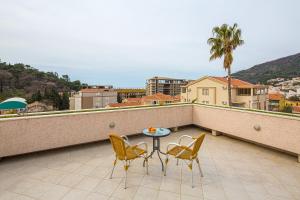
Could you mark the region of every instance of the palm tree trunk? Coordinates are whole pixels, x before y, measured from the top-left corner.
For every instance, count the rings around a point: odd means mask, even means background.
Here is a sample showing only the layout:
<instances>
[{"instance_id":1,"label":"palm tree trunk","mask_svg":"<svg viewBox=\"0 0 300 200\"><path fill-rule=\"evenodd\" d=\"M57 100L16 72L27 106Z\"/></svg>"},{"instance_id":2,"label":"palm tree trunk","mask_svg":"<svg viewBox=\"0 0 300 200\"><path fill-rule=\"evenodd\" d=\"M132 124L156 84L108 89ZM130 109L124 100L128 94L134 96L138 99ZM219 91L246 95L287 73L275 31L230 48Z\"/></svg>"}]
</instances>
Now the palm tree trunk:
<instances>
[{"instance_id":1,"label":"palm tree trunk","mask_svg":"<svg viewBox=\"0 0 300 200\"><path fill-rule=\"evenodd\" d=\"M232 105L232 101L231 90L231 67L228 67L227 72L228 70L228 87L227 85L228 89L228 104L231 108Z\"/></svg>"}]
</instances>

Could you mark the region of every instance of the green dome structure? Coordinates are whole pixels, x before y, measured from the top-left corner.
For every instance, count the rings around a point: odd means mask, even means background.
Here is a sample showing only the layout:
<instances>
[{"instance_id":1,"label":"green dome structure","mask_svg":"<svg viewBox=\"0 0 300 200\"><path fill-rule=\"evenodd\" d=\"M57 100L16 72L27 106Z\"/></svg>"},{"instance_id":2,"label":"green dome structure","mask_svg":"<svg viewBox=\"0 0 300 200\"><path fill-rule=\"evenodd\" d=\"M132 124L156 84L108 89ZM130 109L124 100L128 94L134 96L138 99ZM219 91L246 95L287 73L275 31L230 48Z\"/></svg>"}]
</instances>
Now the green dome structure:
<instances>
[{"instance_id":1,"label":"green dome structure","mask_svg":"<svg viewBox=\"0 0 300 200\"><path fill-rule=\"evenodd\" d=\"M0 103L0 110L8 110L25 109L27 107L27 103L25 99L24 98L14 97L15 98L11 98L4 101Z\"/></svg>"}]
</instances>

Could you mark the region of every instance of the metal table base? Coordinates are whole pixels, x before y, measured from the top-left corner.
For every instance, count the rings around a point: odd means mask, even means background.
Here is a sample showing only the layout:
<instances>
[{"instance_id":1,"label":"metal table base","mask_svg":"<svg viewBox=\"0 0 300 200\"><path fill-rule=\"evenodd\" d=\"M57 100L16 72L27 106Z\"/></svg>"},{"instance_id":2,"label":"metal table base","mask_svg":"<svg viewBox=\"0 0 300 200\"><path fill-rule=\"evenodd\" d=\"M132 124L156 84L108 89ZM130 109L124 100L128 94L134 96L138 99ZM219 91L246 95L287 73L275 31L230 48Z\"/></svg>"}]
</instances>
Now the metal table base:
<instances>
[{"instance_id":1,"label":"metal table base","mask_svg":"<svg viewBox=\"0 0 300 200\"><path fill-rule=\"evenodd\" d=\"M160 154L166 155L166 153L162 152L160 149L160 137L153 137L153 148L150 154L147 158L147 159L151 157L152 159L152 156L155 152L156 151L161 163L162 167L162 171L164 171L164 164L161 158ZM145 164L145 160L143 164L144 166Z\"/></svg>"}]
</instances>

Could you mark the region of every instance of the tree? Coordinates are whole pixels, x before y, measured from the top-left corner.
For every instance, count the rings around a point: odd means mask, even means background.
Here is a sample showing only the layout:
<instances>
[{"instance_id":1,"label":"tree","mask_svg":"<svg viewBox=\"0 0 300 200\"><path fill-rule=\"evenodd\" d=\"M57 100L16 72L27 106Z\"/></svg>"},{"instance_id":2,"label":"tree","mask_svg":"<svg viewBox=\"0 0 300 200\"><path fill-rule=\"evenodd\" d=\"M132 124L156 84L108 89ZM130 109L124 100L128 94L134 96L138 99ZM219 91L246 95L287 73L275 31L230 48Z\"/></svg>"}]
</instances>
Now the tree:
<instances>
[{"instance_id":1,"label":"tree","mask_svg":"<svg viewBox=\"0 0 300 200\"><path fill-rule=\"evenodd\" d=\"M82 85L80 81L78 80L74 80L76 81L70 82L70 89L72 90L79 91L81 89Z\"/></svg>"},{"instance_id":2,"label":"tree","mask_svg":"<svg viewBox=\"0 0 300 200\"><path fill-rule=\"evenodd\" d=\"M69 109L69 96L67 92L64 92L61 99L59 110L65 110Z\"/></svg>"},{"instance_id":3,"label":"tree","mask_svg":"<svg viewBox=\"0 0 300 200\"><path fill-rule=\"evenodd\" d=\"M224 24L219 27L214 27L212 31L213 37L209 38L207 42L211 47L210 52L211 56L210 57L210 61L220 58L224 57L223 66L226 71L227 69L228 77L227 75L228 83L228 103L230 107L232 105L231 90L231 66L233 62L233 51L239 46L244 44L244 40L241 39L241 29L239 29L237 24L235 23L232 27L227 25L228 24Z\"/></svg>"},{"instance_id":4,"label":"tree","mask_svg":"<svg viewBox=\"0 0 300 200\"><path fill-rule=\"evenodd\" d=\"M68 75L62 75L62 79L67 82L70 82L70 79Z\"/></svg>"},{"instance_id":5,"label":"tree","mask_svg":"<svg viewBox=\"0 0 300 200\"><path fill-rule=\"evenodd\" d=\"M37 101L41 101L42 100L42 96L40 91L39 89L36 93L32 94L31 100L32 102Z\"/></svg>"},{"instance_id":6,"label":"tree","mask_svg":"<svg viewBox=\"0 0 300 200\"><path fill-rule=\"evenodd\" d=\"M49 93L49 98L52 102L54 107L58 109L60 108L61 102L61 98L59 94L56 89L52 88L50 92Z\"/></svg>"}]
</instances>

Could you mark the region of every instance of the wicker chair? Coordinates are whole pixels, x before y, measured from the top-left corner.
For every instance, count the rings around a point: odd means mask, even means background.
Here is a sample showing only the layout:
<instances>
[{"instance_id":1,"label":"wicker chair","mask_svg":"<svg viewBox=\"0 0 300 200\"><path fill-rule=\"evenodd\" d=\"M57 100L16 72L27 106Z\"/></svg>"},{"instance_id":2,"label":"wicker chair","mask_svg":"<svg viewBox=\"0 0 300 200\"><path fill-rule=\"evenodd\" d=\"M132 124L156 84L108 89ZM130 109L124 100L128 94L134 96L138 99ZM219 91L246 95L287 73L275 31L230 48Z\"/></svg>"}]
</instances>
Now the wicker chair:
<instances>
[{"instance_id":1,"label":"wicker chair","mask_svg":"<svg viewBox=\"0 0 300 200\"><path fill-rule=\"evenodd\" d=\"M147 154L148 148L146 143L145 142L141 142L135 145L130 145L129 140L126 136L119 136L115 134L110 134L109 137L116 157L113 164L113 168L111 172L110 178L112 178L113 173L118 160L122 161L124 165L125 173L125 190L127 187L127 172L130 165L130 162L138 158L144 158L145 164L146 162L146 172L148 175L148 163ZM145 148L140 148L141 145L145 146L143 147Z\"/></svg>"},{"instance_id":2,"label":"wicker chair","mask_svg":"<svg viewBox=\"0 0 300 200\"><path fill-rule=\"evenodd\" d=\"M169 143L167 147L165 165L165 169L164 174L166 177L167 165L169 160L169 156L174 156L177 160L177 164L178 166L178 161L179 159L184 161L187 165L191 171L192 177L192 187L194 187L193 168L193 161L195 160L198 165L199 170L201 175L201 177L203 177L203 173L201 169L200 164L198 157L198 153L201 146L205 137L205 134L201 133L198 137L192 137L187 135L183 135L178 139L178 143ZM189 139L192 141L186 146L181 144L181 140L185 138Z\"/></svg>"}]
</instances>

